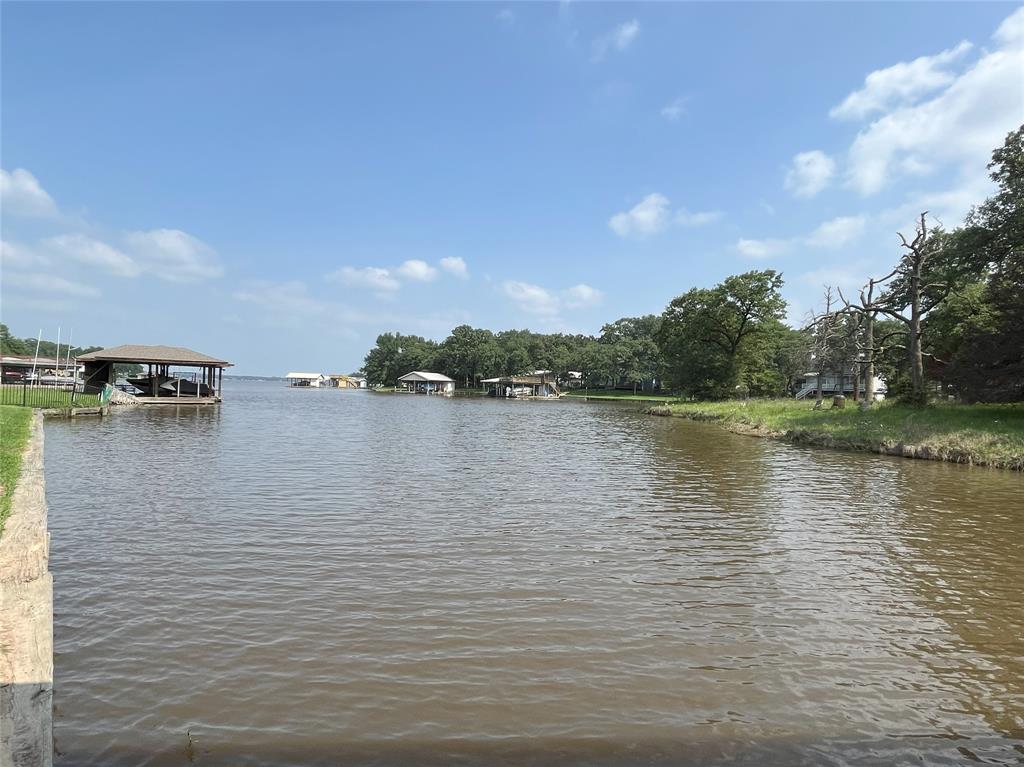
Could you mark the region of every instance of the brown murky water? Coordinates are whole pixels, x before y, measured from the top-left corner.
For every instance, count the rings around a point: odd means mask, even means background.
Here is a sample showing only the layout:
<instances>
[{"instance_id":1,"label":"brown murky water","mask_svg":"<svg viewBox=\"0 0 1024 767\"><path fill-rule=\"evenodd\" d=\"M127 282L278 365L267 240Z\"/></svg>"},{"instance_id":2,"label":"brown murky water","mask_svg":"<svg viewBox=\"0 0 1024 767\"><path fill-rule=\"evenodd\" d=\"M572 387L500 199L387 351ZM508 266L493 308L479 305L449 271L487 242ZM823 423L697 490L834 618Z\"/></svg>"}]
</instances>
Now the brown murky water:
<instances>
[{"instance_id":1,"label":"brown murky water","mask_svg":"<svg viewBox=\"0 0 1024 767\"><path fill-rule=\"evenodd\" d=\"M56 597L57 765L527 764L816 765L1024 763L1024 475L808 449L728 434L714 427L640 415L635 406L502 402L284 389L281 385L233 382L221 409L125 411L102 422L47 423L46 453Z\"/></svg>"}]
</instances>

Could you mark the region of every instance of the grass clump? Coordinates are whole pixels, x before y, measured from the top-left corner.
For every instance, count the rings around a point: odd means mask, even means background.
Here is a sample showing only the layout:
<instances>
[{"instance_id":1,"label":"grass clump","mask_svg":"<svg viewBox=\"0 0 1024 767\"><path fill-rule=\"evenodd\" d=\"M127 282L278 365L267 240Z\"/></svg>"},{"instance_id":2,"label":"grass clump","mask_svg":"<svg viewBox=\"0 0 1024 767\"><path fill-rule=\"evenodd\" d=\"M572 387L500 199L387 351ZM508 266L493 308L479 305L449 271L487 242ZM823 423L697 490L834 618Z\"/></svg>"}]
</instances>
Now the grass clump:
<instances>
[{"instance_id":1,"label":"grass clump","mask_svg":"<svg viewBox=\"0 0 1024 767\"><path fill-rule=\"evenodd\" d=\"M861 410L851 400L844 409L831 409L813 410L813 400L753 400L746 401L676 403L651 409L656 412L699 420L715 420L738 430L784 437L795 441L843 448L874 451L1024 470L1024 404L960 404L946 403L917 407L891 402L877 403L867 410Z\"/></svg>"},{"instance_id":2,"label":"grass clump","mask_svg":"<svg viewBox=\"0 0 1024 767\"><path fill-rule=\"evenodd\" d=\"M32 410L28 408L9 406L0 406L0 536L11 511L11 499L21 471L22 455L30 433Z\"/></svg>"}]
</instances>

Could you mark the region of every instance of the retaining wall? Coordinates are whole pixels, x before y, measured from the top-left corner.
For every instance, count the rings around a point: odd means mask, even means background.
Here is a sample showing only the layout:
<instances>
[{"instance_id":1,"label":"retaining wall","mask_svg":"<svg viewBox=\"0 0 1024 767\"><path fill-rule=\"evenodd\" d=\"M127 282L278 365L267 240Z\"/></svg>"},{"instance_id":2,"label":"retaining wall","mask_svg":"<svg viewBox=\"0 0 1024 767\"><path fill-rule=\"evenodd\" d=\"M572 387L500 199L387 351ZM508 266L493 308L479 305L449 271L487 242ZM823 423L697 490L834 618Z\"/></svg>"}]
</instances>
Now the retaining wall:
<instances>
[{"instance_id":1,"label":"retaining wall","mask_svg":"<svg viewBox=\"0 0 1024 767\"><path fill-rule=\"evenodd\" d=\"M52 722L53 672L53 582L48 567L49 543L43 462L43 416L39 410L33 412L30 435L23 457L20 479L12 497L12 510L0 539L0 765L18 767L51 767L53 751Z\"/></svg>"}]
</instances>

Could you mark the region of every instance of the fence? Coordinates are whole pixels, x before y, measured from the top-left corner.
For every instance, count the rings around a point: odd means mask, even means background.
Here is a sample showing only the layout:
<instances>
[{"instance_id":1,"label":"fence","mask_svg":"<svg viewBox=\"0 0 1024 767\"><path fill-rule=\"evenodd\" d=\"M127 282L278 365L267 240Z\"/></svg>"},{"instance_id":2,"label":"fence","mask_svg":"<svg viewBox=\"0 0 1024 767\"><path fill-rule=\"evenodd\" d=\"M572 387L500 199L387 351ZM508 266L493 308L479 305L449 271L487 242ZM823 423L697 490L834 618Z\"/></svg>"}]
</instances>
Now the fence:
<instances>
[{"instance_id":1,"label":"fence","mask_svg":"<svg viewBox=\"0 0 1024 767\"><path fill-rule=\"evenodd\" d=\"M64 383L53 384L26 381L19 383L0 384L0 405L6 405L43 408L98 407L101 403L101 395L81 393L81 384L71 385Z\"/></svg>"}]
</instances>

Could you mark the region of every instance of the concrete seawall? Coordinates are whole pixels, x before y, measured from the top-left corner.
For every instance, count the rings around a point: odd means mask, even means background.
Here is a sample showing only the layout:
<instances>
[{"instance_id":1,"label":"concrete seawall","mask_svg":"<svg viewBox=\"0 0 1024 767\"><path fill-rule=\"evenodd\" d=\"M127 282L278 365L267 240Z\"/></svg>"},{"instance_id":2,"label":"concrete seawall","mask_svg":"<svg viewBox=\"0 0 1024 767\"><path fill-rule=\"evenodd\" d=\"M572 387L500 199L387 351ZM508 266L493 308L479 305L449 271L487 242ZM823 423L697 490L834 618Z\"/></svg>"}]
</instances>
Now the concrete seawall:
<instances>
[{"instance_id":1,"label":"concrete seawall","mask_svg":"<svg viewBox=\"0 0 1024 767\"><path fill-rule=\"evenodd\" d=\"M48 767L52 764L53 626L52 576L48 569L49 541L43 460L43 415L37 410L33 415L29 440L24 453L20 478L12 498L12 510L0 540L0 765L18 767Z\"/></svg>"}]
</instances>

